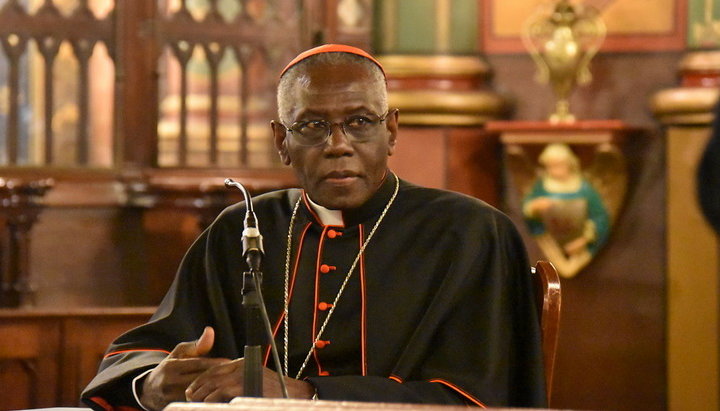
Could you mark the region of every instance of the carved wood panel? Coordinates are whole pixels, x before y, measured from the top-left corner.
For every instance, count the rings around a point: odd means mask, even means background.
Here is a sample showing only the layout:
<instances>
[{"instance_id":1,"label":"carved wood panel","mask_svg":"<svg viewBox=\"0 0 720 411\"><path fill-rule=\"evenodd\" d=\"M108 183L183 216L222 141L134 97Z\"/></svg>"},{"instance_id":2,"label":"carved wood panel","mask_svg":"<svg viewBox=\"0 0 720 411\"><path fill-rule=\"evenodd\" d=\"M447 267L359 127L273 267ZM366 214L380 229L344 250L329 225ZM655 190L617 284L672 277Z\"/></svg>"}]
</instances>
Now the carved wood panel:
<instances>
[{"instance_id":1,"label":"carved wood panel","mask_svg":"<svg viewBox=\"0 0 720 411\"><path fill-rule=\"evenodd\" d=\"M57 382L59 376L60 352L59 346L60 338L60 324L45 320L31 320L21 319L10 322L4 321L0 324L0 387L0 409L20 409L55 406L58 392Z\"/></svg>"},{"instance_id":2,"label":"carved wood panel","mask_svg":"<svg viewBox=\"0 0 720 411\"><path fill-rule=\"evenodd\" d=\"M41 311L0 309L0 410L10 410L64 406L78 406L80 393L96 373L99 362L111 341L124 332L147 321L154 309L147 307L138 308L94 309L67 311Z\"/></svg>"},{"instance_id":3,"label":"carved wood panel","mask_svg":"<svg viewBox=\"0 0 720 411\"><path fill-rule=\"evenodd\" d=\"M238 1L216 0L205 2L178 0L159 3L159 12L152 22L153 37L157 40L160 57L160 116L158 126L158 165L162 167L265 167L278 165L274 151L268 122L275 116L274 92L276 81L275 75L283 65L303 44L299 36L292 36L299 31L301 11L296 2L286 0L266 1Z\"/></svg>"},{"instance_id":4,"label":"carved wood panel","mask_svg":"<svg viewBox=\"0 0 720 411\"><path fill-rule=\"evenodd\" d=\"M149 318L148 313L140 313L138 314L120 315L84 316L66 319L63 323L64 347L62 354L63 376L59 384L60 398L60 404L70 405L78 404L81 391L97 373L98 367L110 342L126 331L144 322Z\"/></svg>"},{"instance_id":5,"label":"carved wood panel","mask_svg":"<svg viewBox=\"0 0 720 411\"><path fill-rule=\"evenodd\" d=\"M0 42L4 56L0 61L0 72L7 71L7 78L0 78L0 87L6 91L0 94L6 99L0 106L0 116L5 126L3 132L6 136L0 149L0 164L8 166L21 165L53 165L110 166L107 156L99 155L103 148L94 146L99 141L91 133L108 134L110 125L106 120L103 131L91 129L101 124L91 118L91 104L99 102L92 97L103 97L96 91L91 90L92 76L98 77L105 66L98 65L96 48L100 44L113 55L114 19L112 13L99 18L91 7L108 1L83 0L67 14L52 0L36 1L6 0L0 9ZM96 109L92 114L97 117L103 114Z\"/></svg>"},{"instance_id":6,"label":"carved wood panel","mask_svg":"<svg viewBox=\"0 0 720 411\"><path fill-rule=\"evenodd\" d=\"M299 50L312 44L304 33L306 10L325 9L324 2L284 0L5 0L0 4L0 166L66 167L79 168L173 168L277 167L268 122L275 114L274 92L277 72ZM327 21L321 20L318 38L324 38Z\"/></svg>"}]
</instances>

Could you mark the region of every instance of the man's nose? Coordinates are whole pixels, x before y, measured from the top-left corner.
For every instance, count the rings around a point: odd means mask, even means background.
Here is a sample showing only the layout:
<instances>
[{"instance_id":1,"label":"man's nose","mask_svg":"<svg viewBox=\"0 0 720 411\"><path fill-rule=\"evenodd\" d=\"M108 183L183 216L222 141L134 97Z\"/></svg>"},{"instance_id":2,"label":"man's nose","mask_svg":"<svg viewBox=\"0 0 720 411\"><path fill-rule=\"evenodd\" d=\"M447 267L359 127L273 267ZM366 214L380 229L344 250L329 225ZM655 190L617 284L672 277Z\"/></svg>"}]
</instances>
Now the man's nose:
<instances>
[{"instance_id":1,"label":"man's nose","mask_svg":"<svg viewBox=\"0 0 720 411\"><path fill-rule=\"evenodd\" d=\"M325 146L327 151L331 153L338 154L336 153L344 154L348 152L352 152L353 148L349 137L345 131L342 123L335 123L330 125L330 135Z\"/></svg>"}]
</instances>

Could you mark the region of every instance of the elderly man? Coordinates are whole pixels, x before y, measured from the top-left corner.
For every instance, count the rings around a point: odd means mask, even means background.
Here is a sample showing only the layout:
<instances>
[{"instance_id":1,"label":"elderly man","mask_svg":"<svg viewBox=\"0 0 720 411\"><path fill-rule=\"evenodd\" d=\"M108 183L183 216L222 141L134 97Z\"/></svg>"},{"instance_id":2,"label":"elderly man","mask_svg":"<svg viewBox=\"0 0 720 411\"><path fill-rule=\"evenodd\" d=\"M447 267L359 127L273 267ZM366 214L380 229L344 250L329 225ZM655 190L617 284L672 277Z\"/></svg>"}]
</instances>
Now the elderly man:
<instances>
[{"instance_id":1,"label":"elderly man","mask_svg":"<svg viewBox=\"0 0 720 411\"><path fill-rule=\"evenodd\" d=\"M396 146L398 110L388 109L385 75L378 61L360 49L339 45L326 45L302 53L282 72L278 93L279 121L271 124L281 161L293 167L302 188L268 193L252 200L265 240L263 289L291 398L393 402L522 406L543 406L545 399L540 340L525 248L508 217L479 200L451 192L419 187L399 179L386 165ZM241 288L243 271L248 271L240 251L245 207L242 202L225 210L187 252L172 286L150 322L119 337L110 347L97 375L82 395L85 402L97 409L125 406L159 409L172 401L226 401L243 394L243 347L245 343ZM279 384L274 370L264 369L265 396L280 396Z\"/></svg>"}]
</instances>

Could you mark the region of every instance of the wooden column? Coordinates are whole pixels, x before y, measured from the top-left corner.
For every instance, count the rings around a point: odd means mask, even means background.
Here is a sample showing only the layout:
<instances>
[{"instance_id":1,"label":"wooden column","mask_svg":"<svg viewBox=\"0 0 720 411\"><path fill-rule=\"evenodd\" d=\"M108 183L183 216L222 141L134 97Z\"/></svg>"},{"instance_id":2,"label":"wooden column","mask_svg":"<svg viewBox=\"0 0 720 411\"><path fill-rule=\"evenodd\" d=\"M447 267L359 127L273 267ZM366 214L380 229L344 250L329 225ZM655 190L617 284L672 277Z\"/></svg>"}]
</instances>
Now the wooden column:
<instances>
[{"instance_id":1,"label":"wooden column","mask_svg":"<svg viewBox=\"0 0 720 411\"><path fill-rule=\"evenodd\" d=\"M157 104L158 94L158 82L157 59L160 51L155 36L154 20L157 16L157 6L155 1L135 0L126 0L116 3L115 18L115 41L113 45L116 65L115 102L115 152L116 162L125 169L124 173L132 173L144 168L156 165L158 110Z\"/></svg>"},{"instance_id":2,"label":"wooden column","mask_svg":"<svg viewBox=\"0 0 720 411\"><path fill-rule=\"evenodd\" d=\"M40 200L53 184L52 180L45 180L25 181L14 179L7 180L0 178L0 215L5 219L2 248L2 288L0 296L0 307L8 307L29 306L33 305L34 288L30 267L30 232L42 209Z\"/></svg>"},{"instance_id":3,"label":"wooden column","mask_svg":"<svg viewBox=\"0 0 720 411\"><path fill-rule=\"evenodd\" d=\"M718 239L702 215L697 200L697 170L698 165L709 137L714 105L718 97L717 86L720 82L720 52L698 52L688 54L680 64L681 87L661 91L653 97L652 106L656 116L666 127L667 216L666 220L667 274L667 318L668 410L703 409L718 409L720 402L719 310L720 290Z\"/></svg>"},{"instance_id":4,"label":"wooden column","mask_svg":"<svg viewBox=\"0 0 720 411\"><path fill-rule=\"evenodd\" d=\"M483 126L485 122L503 117L508 111L509 103L489 85L492 70L483 57L478 46L477 26L483 22L478 17L478 2L463 0L458 1L438 0L411 2L390 0L376 3L374 49L387 74L389 107L399 109L400 127L397 152L390 160L390 166L400 177L421 185L458 191L481 199L495 206L499 206L499 153L497 139L484 133Z\"/></svg>"}]
</instances>

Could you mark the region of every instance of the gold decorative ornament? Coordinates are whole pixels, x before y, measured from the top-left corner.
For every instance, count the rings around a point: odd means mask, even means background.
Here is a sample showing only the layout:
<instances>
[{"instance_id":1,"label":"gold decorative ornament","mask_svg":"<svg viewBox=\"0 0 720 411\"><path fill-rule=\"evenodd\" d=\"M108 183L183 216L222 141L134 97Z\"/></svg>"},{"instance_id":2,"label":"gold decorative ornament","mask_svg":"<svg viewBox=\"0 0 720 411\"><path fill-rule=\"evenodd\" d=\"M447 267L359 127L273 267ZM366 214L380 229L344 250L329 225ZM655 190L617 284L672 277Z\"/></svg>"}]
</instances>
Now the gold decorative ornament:
<instances>
[{"instance_id":1,"label":"gold decorative ornament","mask_svg":"<svg viewBox=\"0 0 720 411\"><path fill-rule=\"evenodd\" d=\"M476 56L422 55L385 55L377 57L388 75L389 92L388 97L389 105L400 109L403 124L426 126L438 125L457 126L480 126L488 121L501 117L508 110L508 104L502 96L483 86L490 76L491 69L485 61Z\"/></svg>"},{"instance_id":2,"label":"gold decorative ornament","mask_svg":"<svg viewBox=\"0 0 720 411\"><path fill-rule=\"evenodd\" d=\"M574 4L567 0L560 0L554 4L550 3L542 6L526 21L522 31L523 42L538 67L538 80L542 83L550 83L556 98L555 112L548 119L553 123L571 123L576 120L569 108L569 97L576 85L588 84L592 78L589 68L590 61L597 52L606 35L606 28L597 9L588 5Z\"/></svg>"},{"instance_id":3,"label":"gold decorative ornament","mask_svg":"<svg viewBox=\"0 0 720 411\"><path fill-rule=\"evenodd\" d=\"M678 70L681 77L681 86L669 89L661 90L654 94L650 100L650 106L656 118L664 125L706 125L711 123L714 115L713 109L717 103L720 96L720 92L717 87L720 82L720 51L716 50L693 51L684 56L679 65Z\"/></svg>"}]
</instances>

